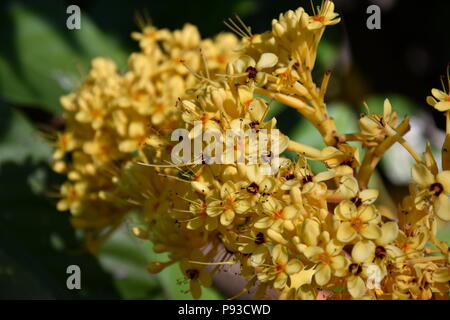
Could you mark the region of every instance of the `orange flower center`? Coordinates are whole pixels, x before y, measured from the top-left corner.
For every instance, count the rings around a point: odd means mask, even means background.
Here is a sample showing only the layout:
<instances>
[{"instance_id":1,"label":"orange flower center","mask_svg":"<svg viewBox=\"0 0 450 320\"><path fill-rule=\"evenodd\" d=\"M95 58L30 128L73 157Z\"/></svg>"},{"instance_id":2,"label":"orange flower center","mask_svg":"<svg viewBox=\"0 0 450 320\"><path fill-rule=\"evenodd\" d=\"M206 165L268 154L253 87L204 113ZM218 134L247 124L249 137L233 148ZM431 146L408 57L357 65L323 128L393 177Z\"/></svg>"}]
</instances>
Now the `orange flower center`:
<instances>
[{"instance_id":1,"label":"orange flower center","mask_svg":"<svg viewBox=\"0 0 450 320\"><path fill-rule=\"evenodd\" d=\"M253 100L254 99L249 99L243 102L243 103L246 108L248 108L248 107Z\"/></svg>"},{"instance_id":2,"label":"orange flower center","mask_svg":"<svg viewBox=\"0 0 450 320\"><path fill-rule=\"evenodd\" d=\"M73 189L68 193L67 198L67 200L70 202L75 202L78 198L78 192L74 189Z\"/></svg>"},{"instance_id":3,"label":"orange flower center","mask_svg":"<svg viewBox=\"0 0 450 320\"><path fill-rule=\"evenodd\" d=\"M409 244L405 242L406 243L398 243L397 246L399 248L403 251L406 252L408 250L409 246Z\"/></svg>"},{"instance_id":4,"label":"orange flower center","mask_svg":"<svg viewBox=\"0 0 450 320\"><path fill-rule=\"evenodd\" d=\"M325 18L326 17L317 15L312 17L314 21L316 21L322 23L325 21Z\"/></svg>"},{"instance_id":5,"label":"orange flower center","mask_svg":"<svg viewBox=\"0 0 450 320\"><path fill-rule=\"evenodd\" d=\"M140 100L142 97L144 92L142 90L138 90L140 91L137 91L133 94L132 99L136 101Z\"/></svg>"},{"instance_id":6,"label":"orange flower center","mask_svg":"<svg viewBox=\"0 0 450 320\"><path fill-rule=\"evenodd\" d=\"M206 210L207 206L206 203L202 203L201 210L199 211L199 215L202 216L207 216L207 214Z\"/></svg>"},{"instance_id":7,"label":"orange flower center","mask_svg":"<svg viewBox=\"0 0 450 320\"><path fill-rule=\"evenodd\" d=\"M69 137L66 135L61 135L59 141L59 145L61 149L66 150L67 147L69 142Z\"/></svg>"},{"instance_id":8,"label":"orange flower center","mask_svg":"<svg viewBox=\"0 0 450 320\"><path fill-rule=\"evenodd\" d=\"M280 209L280 210L272 212L272 218L275 220L282 219L283 215L283 209Z\"/></svg>"},{"instance_id":9,"label":"orange flower center","mask_svg":"<svg viewBox=\"0 0 450 320\"><path fill-rule=\"evenodd\" d=\"M152 38L156 36L157 34L157 32L153 30L148 30L150 31L145 32L144 36L148 38Z\"/></svg>"},{"instance_id":10,"label":"orange flower center","mask_svg":"<svg viewBox=\"0 0 450 320\"><path fill-rule=\"evenodd\" d=\"M220 64L225 64L226 62L226 58L222 55L218 55L216 58L217 62Z\"/></svg>"},{"instance_id":11,"label":"orange flower center","mask_svg":"<svg viewBox=\"0 0 450 320\"><path fill-rule=\"evenodd\" d=\"M226 210L234 210L235 206L235 204L232 198L231 197L227 197L224 199L223 208Z\"/></svg>"},{"instance_id":12,"label":"orange flower center","mask_svg":"<svg viewBox=\"0 0 450 320\"><path fill-rule=\"evenodd\" d=\"M318 260L323 264L330 264L331 262L331 255L329 253L325 252L323 253L322 253L318 256Z\"/></svg>"},{"instance_id":13,"label":"orange flower center","mask_svg":"<svg viewBox=\"0 0 450 320\"><path fill-rule=\"evenodd\" d=\"M363 220L361 218L357 217L356 218L352 218L350 222L353 229L354 228L356 230L360 230L361 228L364 224Z\"/></svg>"},{"instance_id":14,"label":"orange flower center","mask_svg":"<svg viewBox=\"0 0 450 320\"><path fill-rule=\"evenodd\" d=\"M146 136L145 135L142 135L138 136L135 138L138 144L139 145L141 146L145 144L146 140Z\"/></svg>"},{"instance_id":15,"label":"orange flower center","mask_svg":"<svg viewBox=\"0 0 450 320\"><path fill-rule=\"evenodd\" d=\"M207 113L203 113L199 119L202 123L203 124L205 124L209 119L209 117Z\"/></svg>"},{"instance_id":16,"label":"orange flower center","mask_svg":"<svg viewBox=\"0 0 450 320\"><path fill-rule=\"evenodd\" d=\"M281 272L285 272L285 265L281 264L278 264L274 266L274 272L277 273Z\"/></svg>"},{"instance_id":17,"label":"orange flower center","mask_svg":"<svg viewBox=\"0 0 450 320\"><path fill-rule=\"evenodd\" d=\"M101 109L97 108L93 109L91 111L91 116L94 118L100 118L102 116L102 112Z\"/></svg>"}]
</instances>

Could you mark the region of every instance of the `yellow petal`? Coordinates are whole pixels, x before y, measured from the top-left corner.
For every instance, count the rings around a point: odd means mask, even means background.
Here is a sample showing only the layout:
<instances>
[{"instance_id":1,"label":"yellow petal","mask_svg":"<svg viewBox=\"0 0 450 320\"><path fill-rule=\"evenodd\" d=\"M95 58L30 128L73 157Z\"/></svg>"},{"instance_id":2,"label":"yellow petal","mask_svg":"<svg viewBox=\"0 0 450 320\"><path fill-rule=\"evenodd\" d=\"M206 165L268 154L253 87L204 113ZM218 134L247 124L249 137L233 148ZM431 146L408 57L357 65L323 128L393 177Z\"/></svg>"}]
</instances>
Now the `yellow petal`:
<instances>
[{"instance_id":1,"label":"yellow petal","mask_svg":"<svg viewBox=\"0 0 450 320\"><path fill-rule=\"evenodd\" d=\"M206 220L205 225L205 229L208 231L212 231L216 229L217 229L218 225L218 219L213 217L207 217Z\"/></svg>"},{"instance_id":2,"label":"yellow petal","mask_svg":"<svg viewBox=\"0 0 450 320\"><path fill-rule=\"evenodd\" d=\"M288 206L283 209L283 215L282 213L283 219L292 219L296 217L298 210L293 206Z\"/></svg>"},{"instance_id":3,"label":"yellow petal","mask_svg":"<svg viewBox=\"0 0 450 320\"><path fill-rule=\"evenodd\" d=\"M439 102L433 107L437 110L443 112L449 111L450 109L450 102L448 101L441 101L443 102Z\"/></svg>"},{"instance_id":4,"label":"yellow petal","mask_svg":"<svg viewBox=\"0 0 450 320\"><path fill-rule=\"evenodd\" d=\"M450 193L450 171L446 170L439 173L436 177L437 182L441 184L444 188L444 192L446 193Z\"/></svg>"},{"instance_id":5,"label":"yellow petal","mask_svg":"<svg viewBox=\"0 0 450 320\"><path fill-rule=\"evenodd\" d=\"M254 227L258 229L266 229L270 227L273 223L273 220L269 217L264 217L259 219L254 223Z\"/></svg>"},{"instance_id":6,"label":"yellow petal","mask_svg":"<svg viewBox=\"0 0 450 320\"><path fill-rule=\"evenodd\" d=\"M274 288L277 289L283 289L286 285L288 277L288 276L286 273L282 272L278 274L274 282Z\"/></svg>"},{"instance_id":7,"label":"yellow petal","mask_svg":"<svg viewBox=\"0 0 450 320\"><path fill-rule=\"evenodd\" d=\"M251 207L251 203L250 202L245 200L241 200L241 201L236 202L235 212L238 214L242 214L247 212Z\"/></svg>"},{"instance_id":8,"label":"yellow petal","mask_svg":"<svg viewBox=\"0 0 450 320\"><path fill-rule=\"evenodd\" d=\"M340 180L340 184L338 190L338 192L346 198L348 199L352 198L356 196L359 190L358 182L357 181L355 177L351 176L343 176Z\"/></svg>"},{"instance_id":9,"label":"yellow petal","mask_svg":"<svg viewBox=\"0 0 450 320\"><path fill-rule=\"evenodd\" d=\"M355 238L357 234L355 230L347 220L339 225L336 236L339 241L346 243L351 241Z\"/></svg>"},{"instance_id":10,"label":"yellow petal","mask_svg":"<svg viewBox=\"0 0 450 320\"><path fill-rule=\"evenodd\" d=\"M341 220L349 220L355 216L357 212L356 206L355 206L353 202L346 200L341 202L340 202L338 206L336 207L334 211L337 217Z\"/></svg>"},{"instance_id":11,"label":"yellow petal","mask_svg":"<svg viewBox=\"0 0 450 320\"><path fill-rule=\"evenodd\" d=\"M310 219L306 219L303 223L301 228L302 232L302 238L305 244L309 246L316 246L318 241L318 238L320 234L320 227L319 223L315 220Z\"/></svg>"},{"instance_id":12,"label":"yellow petal","mask_svg":"<svg viewBox=\"0 0 450 320\"><path fill-rule=\"evenodd\" d=\"M279 244L275 246L272 251L272 258L275 264L285 265L288 261L288 256L286 247L282 245Z\"/></svg>"},{"instance_id":13,"label":"yellow petal","mask_svg":"<svg viewBox=\"0 0 450 320\"><path fill-rule=\"evenodd\" d=\"M385 99L384 104L383 118L385 121L389 121L387 120L390 119L390 116L392 112L392 107L390 102L389 99Z\"/></svg>"},{"instance_id":14,"label":"yellow petal","mask_svg":"<svg viewBox=\"0 0 450 320\"><path fill-rule=\"evenodd\" d=\"M377 243L381 245L386 245L393 242L396 238L397 238L399 230L398 225L396 222L391 221L384 224L381 228L381 232L382 234L380 238L376 240Z\"/></svg>"},{"instance_id":15,"label":"yellow petal","mask_svg":"<svg viewBox=\"0 0 450 320\"><path fill-rule=\"evenodd\" d=\"M303 267L302 263L298 260L297 259L293 259L289 261L286 266L286 270L287 274L292 275L297 273L301 271Z\"/></svg>"},{"instance_id":16,"label":"yellow petal","mask_svg":"<svg viewBox=\"0 0 450 320\"><path fill-rule=\"evenodd\" d=\"M331 267L335 270L341 270L347 267L347 261L344 256L340 255L332 258Z\"/></svg>"},{"instance_id":17,"label":"yellow petal","mask_svg":"<svg viewBox=\"0 0 450 320\"><path fill-rule=\"evenodd\" d=\"M256 267L264 263L267 255L268 251L267 247L263 246L258 246L253 253L250 258L250 262L253 267Z\"/></svg>"},{"instance_id":18,"label":"yellow petal","mask_svg":"<svg viewBox=\"0 0 450 320\"><path fill-rule=\"evenodd\" d=\"M446 100L447 96L448 97L443 91L433 88L431 92L434 97L439 100Z\"/></svg>"},{"instance_id":19,"label":"yellow petal","mask_svg":"<svg viewBox=\"0 0 450 320\"><path fill-rule=\"evenodd\" d=\"M216 200L209 203L206 210L207 215L211 217L215 217L219 215L224 211L220 200Z\"/></svg>"},{"instance_id":20,"label":"yellow petal","mask_svg":"<svg viewBox=\"0 0 450 320\"><path fill-rule=\"evenodd\" d=\"M358 216L361 220L365 222L376 221L378 217L378 215L376 207L373 205L361 205L358 209Z\"/></svg>"},{"instance_id":21,"label":"yellow petal","mask_svg":"<svg viewBox=\"0 0 450 320\"><path fill-rule=\"evenodd\" d=\"M434 203L434 210L437 216L441 219L445 221L450 221L450 201L449 197L445 194L441 194L438 198Z\"/></svg>"},{"instance_id":22,"label":"yellow petal","mask_svg":"<svg viewBox=\"0 0 450 320\"><path fill-rule=\"evenodd\" d=\"M273 224L271 229L270 227L267 231L267 235L274 241L281 244L286 244L289 242L285 239L284 239L282 235L277 231L273 229L274 225Z\"/></svg>"},{"instance_id":23,"label":"yellow petal","mask_svg":"<svg viewBox=\"0 0 450 320\"><path fill-rule=\"evenodd\" d=\"M375 245L372 241L368 240L364 240L357 242L354 246L352 250L352 256L353 262L358 263L362 263L370 260L373 258L375 251Z\"/></svg>"},{"instance_id":24,"label":"yellow petal","mask_svg":"<svg viewBox=\"0 0 450 320\"><path fill-rule=\"evenodd\" d=\"M428 96L426 99L426 101L429 105L433 107L435 106L437 102L432 96Z\"/></svg>"},{"instance_id":25,"label":"yellow petal","mask_svg":"<svg viewBox=\"0 0 450 320\"><path fill-rule=\"evenodd\" d=\"M193 219L192 219L188 222L186 227L190 230L194 230L199 228L203 226L203 219L199 218L201 217L197 217Z\"/></svg>"},{"instance_id":26,"label":"yellow petal","mask_svg":"<svg viewBox=\"0 0 450 320\"><path fill-rule=\"evenodd\" d=\"M201 294L201 286L199 280L195 279L190 281L190 291L194 299L198 300L200 298Z\"/></svg>"},{"instance_id":27,"label":"yellow petal","mask_svg":"<svg viewBox=\"0 0 450 320\"><path fill-rule=\"evenodd\" d=\"M361 228L360 233L364 238L368 239L372 239L372 240L381 238L382 234L381 228L375 224L366 224Z\"/></svg>"},{"instance_id":28,"label":"yellow petal","mask_svg":"<svg viewBox=\"0 0 450 320\"><path fill-rule=\"evenodd\" d=\"M252 66L253 68L256 64L253 58L247 55L244 55L234 62L234 68L237 73L242 73L246 71L247 67Z\"/></svg>"},{"instance_id":29,"label":"yellow petal","mask_svg":"<svg viewBox=\"0 0 450 320\"><path fill-rule=\"evenodd\" d=\"M277 182L275 178L273 177L266 177L262 179L262 180L259 184L259 188L260 192L270 193L271 192L274 190L277 184Z\"/></svg>"},{"instance_id":30,"label":"yellow petal","mask_svg":"<svg viewBox=\"0 0 450 320\"><path fill-rule=\"evenodd\" d=\"M202 286L207 287L211 287L212 283L212 278L210 273L205 271L200 271L199 279L202 285Z\"/></svg>"},{"instance_id":31,"label":"yellow petal","mask_svg":"<svg viewBox=\"0 0 450 320\"><path fill-rule=\"evenodd\" d=\"M276 65L278 61L278 57L275 54L271 53L263 53L260 58L256 66L256 67L258 70L266 68L270 68Z\"/></svg>"},{"instance_id":32,"label":"yellow petal","mask_svg":"<svg viewBox=\"0 0 450 320\"><path fill-rule=\"evenodd\" d=\"M366 204L371 204L375 202L378 197L379 193L379 191L375 189L368 189L364 190L359 193L359 197L365 205Z\"/></svg>"},{"instance_id":33,"label":"yellow petal","mask_svg":"<svg viewBox=\"0 0 450 320\"><path fill-rule=\"evenodd\" d=\"M348 279L347 284L347 288L352 297L357 299L362 297L365 294L366 290L365 284L363 280L358 276L353 276Z\"/></svg>"},{"instance_id":34,"label":"yellow petal","mask_svg":"<svg viewBox=\"0 0 450 320\"><path fill-rule=\"evenodd\" d=\"M415 182L420 186L424 187L428 187L429 186L435 182L434 176L432 174L425 166L420 164L417 164L412 167L412 177Z\"/></svg>"},{"instance_id":35,"label":"yellow petal","mask_svg":"<svg viewBox=\"0 0 450 320\"><path fill-rule=\"evenodd\" d=\"M315 278L316 282L319 286L323 286L327 284L330 280L331 276L331 269L329 265L320 264L315 274Z\"/></svg>"},{"instance_id":36,"label":"yellow petal","mask_svg":"<svg viewBox=\"0 0 450 320\"><path fill-rule=\"evenodd\" d=\"M432 278L433 282L437 282L442 283L450 281L450 269L445 267L441 268L440 268L433 272Z\"/></svg>"},{"instance_id":37,"label":"yellow petal","mask_svg":"<svg viewBox=\"0 0 450 320\"><path fill-rule=\"evenodd\" d=\"M223 226L228 226L233 222L235 215L234 211L232 210L226 210L220 217L220 221Z\"/></svg>"},{"instance_id":38,"label":"yellow petal","mask_svg":"<svg viewBox=\"0 0 450 320\"><path fill-rule=\"evenodd\" d=\"M322 254L325 251L320 247L314 246L310 246L306 248L303 253L308 259L315 263L318 262L318 255Z\"/></svg>"},{"instance_id":39,"label":"yellow petal","mask_svg":"<svg viewBox=\"0 0 450 320\"><path fill-rule=\"evenodd\" d=\"M327 243L326 248L326 252L333 256L334 256L338 255L341 251L344 245L335 239L333 239Z\"/></svg>"},{"instance_id":40,"label":"yellow petal","mask_svg":"<svg viewBox=\"0 0 450 320\"><path fill-rule=\"evenodd\" d=\"M306 285L306 284L297 289L296 294L296 298L300 300L315 300L315 295L313 289L310 285Z\"/></svg>"},{"instance_id":41,"label":"yellow petal","mask_svg":"<svg viewBox=\"0 0 450 320\"><path fill-rule=\"evenodd\" d=\"M313 267L309 269L304 269L298 273L291 276L291 287L294 288L299 288L305 284L310 284L313 276L316 271L317 270Z\"/></svg>"}]
</instances>

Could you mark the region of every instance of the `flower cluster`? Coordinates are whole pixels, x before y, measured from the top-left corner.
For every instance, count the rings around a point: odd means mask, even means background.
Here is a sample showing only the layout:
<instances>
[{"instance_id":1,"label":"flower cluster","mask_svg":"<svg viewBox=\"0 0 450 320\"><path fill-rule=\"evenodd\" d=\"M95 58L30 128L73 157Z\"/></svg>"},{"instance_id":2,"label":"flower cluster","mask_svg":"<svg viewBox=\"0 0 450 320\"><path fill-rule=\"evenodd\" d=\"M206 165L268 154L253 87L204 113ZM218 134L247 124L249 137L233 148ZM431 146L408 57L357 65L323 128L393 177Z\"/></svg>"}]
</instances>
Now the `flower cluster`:
<instances>
[{"instance_id":1,"label":"flower cluster","mask_svg":"<svg viewBox=\"0 0 450 320\"><path fill-rule=\"evenodd\" d=\"M178 98L188 96L186 91L197 84L204 74L216 74L225 70L226 63L234 54L233 49L238 43L237 37L230 33L219 34L214 40L208 39L202 40L196 26L186 24L183 29L172 32L150 26L144 27L141 33L133 33L132 37L139 41L140 51L132 54L128 61L128 71L120 73L114 62L106 58L97 58L93 60L90 72L75 92L61 98L61 103L64 108L65 129L57 134L53 167L56 172L66 174L67 180L60 188L61 199L57 205L58 210L71 210L73 224L78 228L86 230L90 249L95 251L101 241L121 224L126 213L137 205L121 194L122 185L128 183L130 174L122 174L125 168L140 160L149 157L160 162L166 152L157 159L156 155L150 155L148 147L158 148L169 147L166 135L183 124L176 106Z\"/></svg>"},{"instance_id":2,"label":"flower cluster","mask_svg":"<svg viewBox=\"0 0 450 320\"><path fill-rule=\"evenodd\" d=\"M325 99L330 73L326 72L319 86L314 82L312 75L319 43L326 26L339 23L332 1L326 0L310 15L302 8L284 13L272 21L272 30L256 35L238 19L226 23L242 37L240 44L229 35L203 44L203 56L193 51L200 42L189 26L179 32L157 31L151 28L133 36L141 41L142 52L130 58L130 72L123 76L117 75L114 66L106 60L96 60L90 75L80 90L64 99L68 129L61 136L55 159L62 159L67 151L73 155L71 161L56 161L55 166L68 173L70 182L62 186L63 200L57 205L63 210L70 208L75 219L91 224L103 218L106 224L113 224L115 211L121 217L131 206L139 211L140 224L132 229L136 237L152 240L155 252L168 252L168 261L150 263L148 270L154 274L178 262L195 299L200 297L202 287L211 286L213 276L228 265L238 264L247 284L235 297L252 289L255 298L264 298L269 290L275 291L280 299L449 299L450 263L449 245L436 239L437 221L450 221L450 113L448 94L434 89L427 101L447 117L447 137L442 150L442 169L438 166L428 146L421 157L403 137L409 129L409 118L399 120L389 101L385 101L383 114L368 114L359 119L360 131L353 134L339 135L333 118L328 115ZM258 163L209 163L208 154L200 154L200 161L193 163L171 163L170 152L174 145L167 134L154 134L149 128L186 128L189 132L187 139L197 138L196 121L203 125L201 130L213 129L222 132L245 130L268 130L270 143L279 145L277 155L252 149L252 142L246 138L236 141L231 155L232 159L258 157ZM369 180L383 154L395 143L400 143L415 160L409 192L394 214L377 203L379 191L368 187ZM283 134L274 135L277 119L266 119L272 99L296 110L318 130L327 146L321 150L291 140ZM116 209L102 214L101 206L91 207L77 199L97 200ZM313 172L309 161L323 162L327 169L321 172ZM282 156L285 149L298 153L296 160ZM361 160L356 142L366 151ZM158 55L172 57L156 62ZM208 71L200 74L202 62ZM266 174L268 166L272 169L273 174ZM161 46L154 46L155 41L163 42ZM232 48L237 57L231 57Z\"/></svg>"}]
</instances>

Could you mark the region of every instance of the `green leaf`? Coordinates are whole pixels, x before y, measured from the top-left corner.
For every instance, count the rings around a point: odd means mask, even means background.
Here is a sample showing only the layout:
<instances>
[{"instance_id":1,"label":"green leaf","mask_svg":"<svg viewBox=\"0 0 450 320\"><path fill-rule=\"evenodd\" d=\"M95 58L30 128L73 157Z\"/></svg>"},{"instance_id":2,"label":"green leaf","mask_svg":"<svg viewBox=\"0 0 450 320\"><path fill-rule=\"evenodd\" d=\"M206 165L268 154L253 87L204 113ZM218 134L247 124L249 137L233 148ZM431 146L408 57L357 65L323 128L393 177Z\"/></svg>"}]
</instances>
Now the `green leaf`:
<instances>
[{"instance_id":1,"label":"green leaf","mask_svg":"<svg viewBox=\"0 0 450 320\"><path fill-rule=\"evenodd\" d=\"M11 161L17 163L23 163L27 160L31 161L34 163L41 161L49 162L51 155L51 147L41 135L40 137L29 121L19 111L15 110L10 107L5 105L0 102L0 123L2 128L0 132L0 164L4 162Z\"/></svg>"},{"instance_id":2,"label":"green leaf","mask_svg":"<svg viewBox=\"0 0 450 320\"><path fill-rule=\"evenodd\" d=\"M147 271L147 264L152 261L167 261L167 254L158 254L154 253L152 243L148 241L141 240L135 237L124 225L109 238L102 246L99 257L102 265L107 270L113 275L115 284L124 299L171 299L175 300L188 299L192 299L191 295L188 291L188 286L177 263L168 267L158 274L154 276ZM223 298L213 289L207 288L202 290L202 294L201 299L219 299Z\"/></svg>"},{"instance_id":3,"label":"green leaf","mask_svg":"<svg viewBox=\"0 0 450 320\"><path fill-rule=\"evenodd\" d=\"M44 190L49 191L51 185L56 184L56 176L51 173L46 163L33 164L28 160L22 164L3 162L0 166L0 234L0 299L19 299L117 299L118 296L108 274L103 271L94 257L81 249L81 243L69 221L69 213L56 212L53 202L47 196L47 192L36 192L27 181L32 174L39 170L45 170L45 183ZM69 265L78 265L81 270L81 290L69 290L66 285L68 275L66 271Z\"/></svg>"},{"instance_id":4,"label":"green leaf","mask_svg":"<svg viewBox=\"0 0 450 320\"><path fill-rule=\"evenodd\" d=\"M89 68L90 60L96 56L104 56L113 58L123 67L125 60L125 54L118 45L97 29L86 14L82 14L82 28L78 30L68 30L65 24L66 15L65 8L62 3L49 1L41 1L37 3L26 3L20 1L10 4L0 17L0 41L5 44L6 49L0 53L0 94L6 100L42 108L48 111L57 112L61 111L59 104L59 98L75 88Z\"/></svg>"},{"instance_id":5,"label":"green leaf","mask_svg":"<svg viewBox=\"0 0 450 320\"><path fill-rule=\"evenodd\" d=\"M99 256L100 261L103 267L113 276L116 287L123 299L151 299L164 298L164 293L158 278L147 272L147 263L151 255L145 244L141 242L135 237L123 227L114 233L102 246Z\"/></svg>"}]
</instances>

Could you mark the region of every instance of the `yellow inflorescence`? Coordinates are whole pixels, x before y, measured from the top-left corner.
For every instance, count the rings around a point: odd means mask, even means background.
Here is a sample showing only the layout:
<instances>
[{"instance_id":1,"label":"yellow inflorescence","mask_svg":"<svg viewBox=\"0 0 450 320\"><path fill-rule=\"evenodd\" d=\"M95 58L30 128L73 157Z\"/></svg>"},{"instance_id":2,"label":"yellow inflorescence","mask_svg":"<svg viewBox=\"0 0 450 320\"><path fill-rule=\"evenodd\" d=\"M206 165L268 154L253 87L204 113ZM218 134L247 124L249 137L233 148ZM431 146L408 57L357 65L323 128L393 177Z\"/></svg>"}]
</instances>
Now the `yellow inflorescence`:
<instances>
[{"instance_id":1,"label":"yellow inflorescence","mask_svg":"<svg viewBox=\"0 0 450 320\"><path fill-rule=\"evenodd\" d=\"M310 16L302 8L284 13L272 21L272 30L255 35L239 20L226 23L243 38L239 41L231 34L221 34L213 40L201 40L195 27L188 25L175 32L148 27L132 36L140 42L141 51L130 56L128 73L119 74L113 62L101 57L93 61L91 72L78 90L61 99L65 110L66 129L58 135L54 166L56 171L66 174L68 181L61 186L61 199L57 209L72 211L74 226L88 230L88 243L93 251L109 232L122 223L126 213L132 210L139 212L140 224L132 229L136 237L152 240L155 252L169 252L168 261L150 263L148 270L155 273L174 263L178 262L195 298L200 297L202 287L211 286L213 276L229 264L237 264L248 283L242 292L255 288L255 298L264 298L269 290L281 299L449 299L450 264L449 245L436 239L437 221L450 221L450 120L447 120L447 137L442 150L442 171L438 166L428 146L423 155L418 154L402 136L409 130L409 119L399 120L389 101L385 101L383 114L371 114L360 118L360 132L340 135L324 101L330 74L326 72L319 87L313 80L312 73L320 40L326 26L340 22L333 3L327 0ZM286 149L300 154L296 161L281 157L275 175L262 174L265 164L210 164L204 159L194 164L173 164L170 155L175 143L169 137L174 129L183 128L189 130L189 140L198 135L193 125L199 122L203 125L203 130L212 129L225 133L230 130L267 130L270 139L277 139L280 154ZM395 143L400 143L417 162L413 167L409 193L398 206L396 215L377 205L378 189L368 189L369 180L383 154ZM275 136L276 119L265 119L272 99L296 110L314 125L328 146L319 150L291 140L282 134ZM445 91L434 89L427 101L450 119L450 98ZM327 170L316 174L309 166L307 160L325 163ZM349 141L358 141L366 151L361 160L358 151ZM232 148L232 157L239 157L239 148ZM243 144L249 148L251 142L244 139Z\"/></svg>"}]
</instances>

